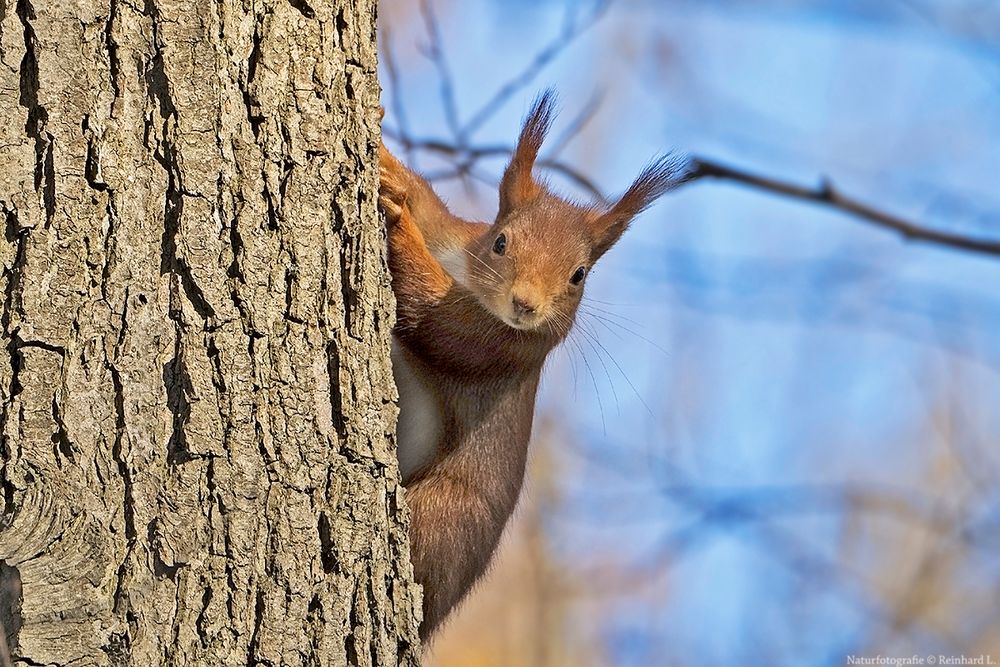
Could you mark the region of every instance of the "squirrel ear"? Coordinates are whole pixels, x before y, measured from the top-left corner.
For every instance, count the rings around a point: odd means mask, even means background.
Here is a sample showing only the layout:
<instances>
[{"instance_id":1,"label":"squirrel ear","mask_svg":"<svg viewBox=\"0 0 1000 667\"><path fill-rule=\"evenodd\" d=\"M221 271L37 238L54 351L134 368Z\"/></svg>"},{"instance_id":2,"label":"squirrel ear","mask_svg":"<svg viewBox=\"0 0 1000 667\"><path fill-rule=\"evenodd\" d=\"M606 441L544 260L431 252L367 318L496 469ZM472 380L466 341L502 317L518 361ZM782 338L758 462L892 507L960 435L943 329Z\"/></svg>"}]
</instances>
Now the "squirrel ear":
<instances>
[{"instance_id":1,"label":"squirrel ear","mask_svg":"<svg viewBox=\"0 0 1000 667\"><path fill-rule=\"evenodd\" d=\"M632 220L665 193L683 183L687 174L686 162L670 154L666 154L649 163L626 191L610 209L590 222L591 232L594 243L592 254L592 261L596 261L620 239Z\"/></svg>"},{"instance_id":2,"label":"squirrel ear","mask_svg":"<svg viewBox=\"0 0 1000 667\"><path fill-rule=\"evenodd\" d=\"M514 208L523 205L538 196L542 188L532 175L532 170L540 148L554 116L555 93L550 89L542 93L535 101L523 124L516 147L502 178L499 191L499 208L498 219L502 218Z\"/></svg>"}]
</instances>

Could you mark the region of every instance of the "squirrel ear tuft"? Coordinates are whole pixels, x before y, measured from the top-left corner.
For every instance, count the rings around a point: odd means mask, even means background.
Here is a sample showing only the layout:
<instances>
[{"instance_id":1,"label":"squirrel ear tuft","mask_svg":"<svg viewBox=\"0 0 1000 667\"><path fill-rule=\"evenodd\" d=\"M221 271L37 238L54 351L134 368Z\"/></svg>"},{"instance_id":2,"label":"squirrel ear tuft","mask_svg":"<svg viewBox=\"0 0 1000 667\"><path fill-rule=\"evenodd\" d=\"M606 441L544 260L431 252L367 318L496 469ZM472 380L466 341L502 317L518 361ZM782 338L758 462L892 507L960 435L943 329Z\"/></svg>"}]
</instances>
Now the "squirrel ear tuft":
<instances>
[{"instance_id":1,"label":"squirrel ear tuft","mask_svg":"<svg viewBox=\"0 0 1000 667\"><path fill-rule=\"evenodd\" d=\"M534 199L540 194L542 187L533 177L532 170L539 151L554 117L555 95L554 90L548 89L536 99L524 121L515 150L505 171L500 185L498 219L502 218L514 208L521 206Z\"/></svg>"},{"instance_id":2,"label":"squirrel ear tuft","mask_svg":"<svg viewBox=\"0 0 1000 667\"><path fill-rule=\"evenodd\" d=\"M621 237L633 219L652 204L662 195L683 183L689 174L688 169L688 161L671 154L665 154L649 163L626 191L608 211L595 218L590 224L594 246L592 252L592 261L595 261L608 251Z\"/></svg>"}]
</instances>

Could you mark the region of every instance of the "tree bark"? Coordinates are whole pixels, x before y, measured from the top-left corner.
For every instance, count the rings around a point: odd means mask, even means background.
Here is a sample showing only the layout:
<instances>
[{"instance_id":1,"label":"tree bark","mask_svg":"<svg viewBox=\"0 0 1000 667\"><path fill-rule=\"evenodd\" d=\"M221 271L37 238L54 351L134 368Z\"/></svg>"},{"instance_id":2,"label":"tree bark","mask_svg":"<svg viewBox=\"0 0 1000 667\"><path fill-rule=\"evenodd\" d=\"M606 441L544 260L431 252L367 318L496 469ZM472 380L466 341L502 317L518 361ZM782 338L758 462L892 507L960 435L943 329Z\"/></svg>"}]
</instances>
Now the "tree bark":
<instances>
[{"instance_id":1,"label":"tree bark","mask_svg":"<svg viewBox=\"0 0 1000 667\"><path fill-rule=\"evenodd\" d=\"M391 443L395 414L389 357L392 304L377 208L378 87L373 0L100 0L0 0L0 211L6 223L6 242L0 242L3 288L0 399L3 511L0 527L0 616L13 659L27 665L416 665L419 598L408 560L406 513Z\"/></svg>"}]
</instances>

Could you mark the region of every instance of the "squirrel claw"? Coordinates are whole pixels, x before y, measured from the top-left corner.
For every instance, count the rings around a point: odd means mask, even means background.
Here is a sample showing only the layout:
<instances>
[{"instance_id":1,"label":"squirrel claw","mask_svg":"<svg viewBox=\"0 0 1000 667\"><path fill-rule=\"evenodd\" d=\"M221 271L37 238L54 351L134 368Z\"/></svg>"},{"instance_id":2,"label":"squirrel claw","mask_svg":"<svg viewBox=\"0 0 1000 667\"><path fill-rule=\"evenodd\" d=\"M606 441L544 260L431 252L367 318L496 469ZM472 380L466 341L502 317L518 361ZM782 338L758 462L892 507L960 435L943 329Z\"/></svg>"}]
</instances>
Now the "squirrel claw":
<instances>
[{"instance_id":1,"label":"squirrel claw","mask_svg":"<svg viewBox=\"0 0 1000 667\"><path fill-rule=\"evenodd\" d=\"M393 224L399 221L402 216L406 203L406 192L398 183L388 179L383 178L380 183L379 198L379 204L385 214L387 224Z\"/></svg>"},{"instance_id":2,"label":"squirrel claw","mask_svg":"<svg viewBox=\"0 0 1000 667\"><path fill-rule=\"evenodd\" d=\"M385 218L387 225L393 225L399 221L402 216L403 207L392 200L380 195L379 202L380 206L385 215Z\"/></svg>"},{"instance_id":3,"label":"squirrel claw","mask_svg":"<svg viewBox=\"0 0 1000 667\"><path fill-rule=\"evenodd\" d=\"M383 146L380 152L380 172L379 203L385 214L387 224L394 224L401 218L406 205L407 191L396 161L389 155Z\"/></svg>"}]
</instances>

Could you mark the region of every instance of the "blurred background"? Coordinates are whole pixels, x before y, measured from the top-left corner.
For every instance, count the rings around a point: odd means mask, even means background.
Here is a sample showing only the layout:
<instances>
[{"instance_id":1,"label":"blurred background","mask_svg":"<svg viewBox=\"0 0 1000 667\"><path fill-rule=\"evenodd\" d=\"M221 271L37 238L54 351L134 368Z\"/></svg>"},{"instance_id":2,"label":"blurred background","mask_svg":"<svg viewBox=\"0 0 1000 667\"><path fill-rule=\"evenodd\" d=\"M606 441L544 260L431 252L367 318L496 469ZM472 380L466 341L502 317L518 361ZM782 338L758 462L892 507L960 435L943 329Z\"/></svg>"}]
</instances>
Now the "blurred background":
<instances>
[{"instance_id":1,"label":"blurred background","mask_svg":"<svg viewBox=\"0 0 1000 667\"><path fill-rule=\"evenodd\" d=\"M553 355L543 380L526 491L493 570L431 646L430 666L843 665L853 657L958 656L1000 658L1000 255L905 239L844 211L721 179L700 179L680 187L643 215L588 279L587 297L571 340ZM974 240L1000 242L1000 3L970 0L614 1L381 0L379 33L387 145L428 177L459 214L492 221L496 208L496 184L529 102L545 87L556 87L562 109L543 155L554 188L584 200L620 193L653 156L668 149L811 188L828 178L838 191L923 228Z\"/></svg>"}]
</instances>

